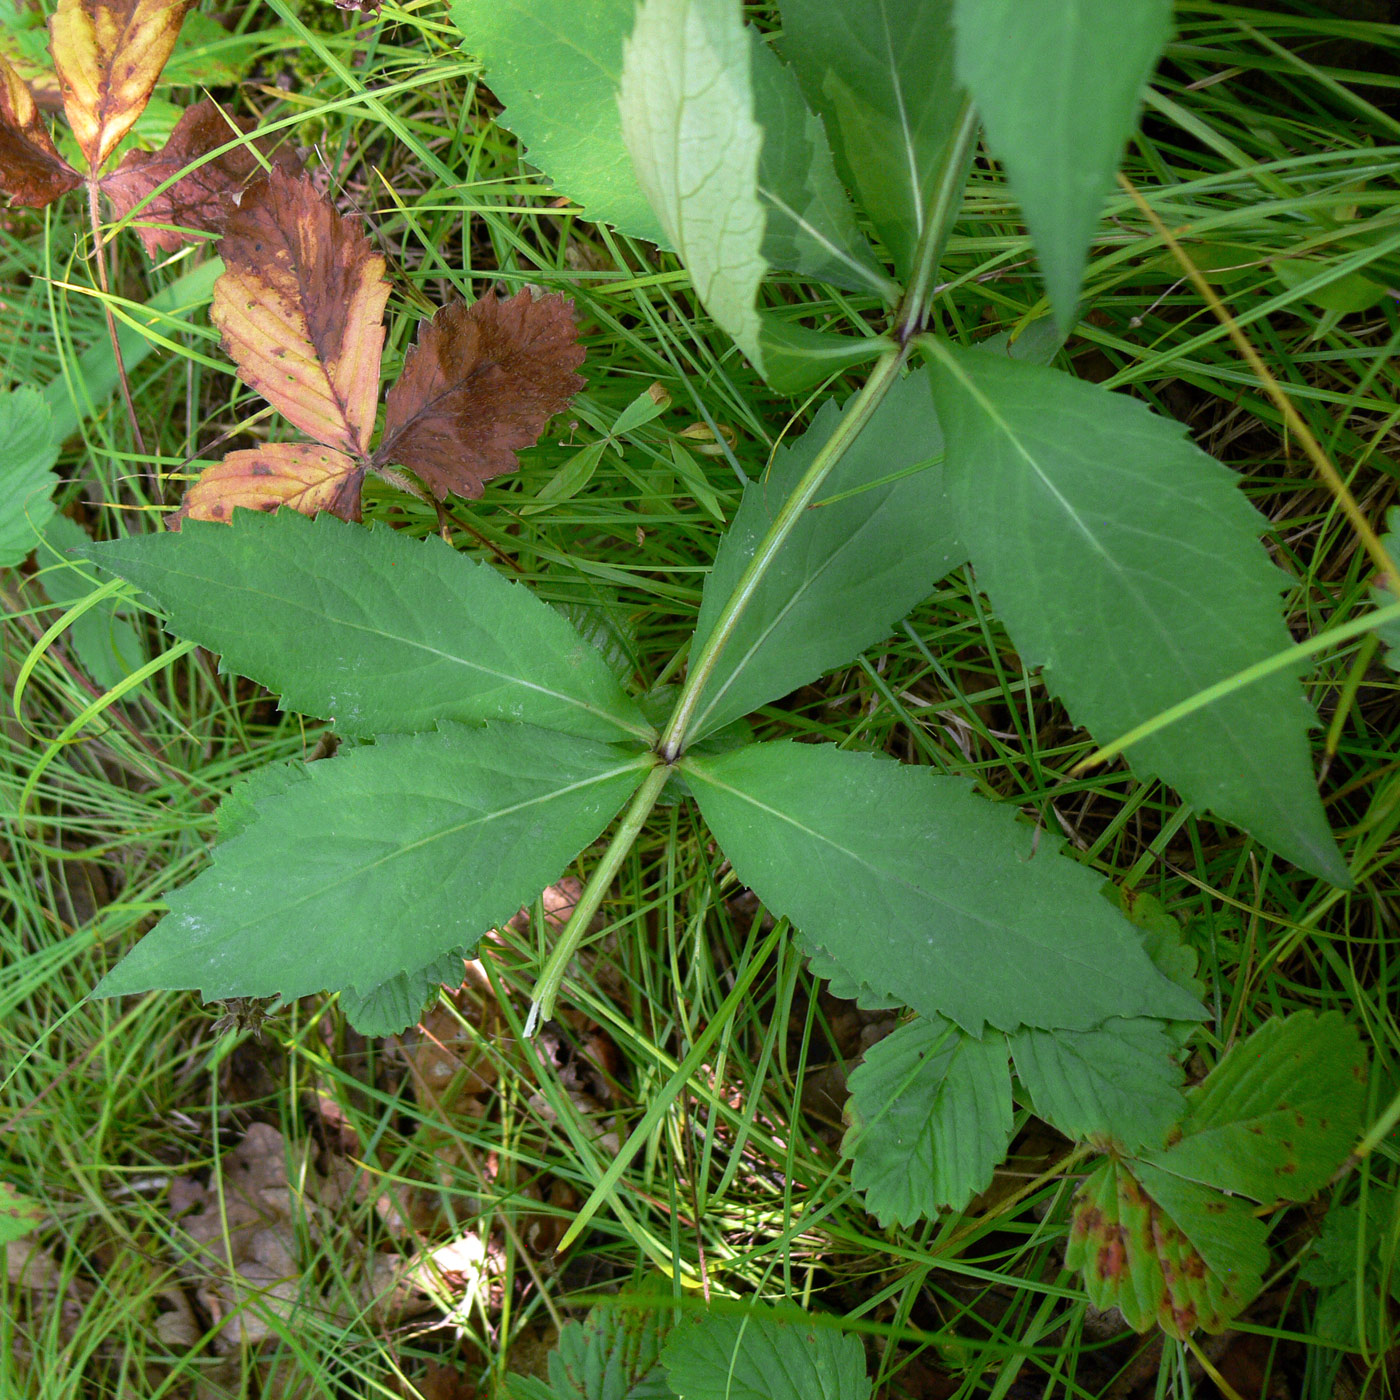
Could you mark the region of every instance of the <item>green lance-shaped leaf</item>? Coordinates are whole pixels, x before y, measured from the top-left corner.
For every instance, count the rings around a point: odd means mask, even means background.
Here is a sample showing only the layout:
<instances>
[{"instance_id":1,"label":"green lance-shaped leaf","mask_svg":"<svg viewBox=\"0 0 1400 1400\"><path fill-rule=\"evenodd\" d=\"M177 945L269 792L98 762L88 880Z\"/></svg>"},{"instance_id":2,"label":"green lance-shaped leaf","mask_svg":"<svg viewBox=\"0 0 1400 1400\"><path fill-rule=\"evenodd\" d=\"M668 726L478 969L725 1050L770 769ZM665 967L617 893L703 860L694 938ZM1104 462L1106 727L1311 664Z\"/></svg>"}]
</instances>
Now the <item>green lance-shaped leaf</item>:
<instances>
[{"instance_id":1,"label":"green lance-shaped leaf","mask_svg":"<svg viewBox=\"0 0 1400 1400\"><path fill-rule=\"evenodd\" d=\"M895 384L823 486L821 502L803 514L761 581L706 686L696 711L696 733L709 733L847 661L889 634L896 622L931 592L937 581L966 557L953 536L950 507L942 486L942 436L925 376L917 374ZM698 655L773 520L843 416L829 401L793 447L779 448L767 476L749 484L706 582L692 653Z\"/></svg>"},{"instance_id":2,"label":"green lance-shaped leaf","mask_svg":"<svg viewBox=\"0 0 1400 1400\"><path fill-rule=\"evenodd\" d=\"M1246 1203L1171 1177L1150 1167L1109 1158L1100 1163L1080 1187L1065 1256L1067 1267L1082 1270L1090 1302L1102 1309L1119 1307L1129 1325L1141 1332L1158 1323L1167 1334L1182 1340L1197 1328L1219 1333L1258 1292L1268 1261L1266 1224L1255 1219Z\"/></svg>"},{"instance_id":3,"label":"green lance-shaped leaf","mask_svg":"<svg viewBox=\"0 0 1400 1400\"><path fill-rule=\"evenodd\" d=\"M188 520L180 532L148 535L91 547L87 556L146 591L166 613L168 630L221 654L225 670L245 675L279 694L286 708L334 720L340 732L352 736L428 730L440 719L474 723L502 719L604 740L647 735L647 726L605 661L554 610L486 565L467 559L434 537L419 542L388 529L365 529L322 514L313 520L285 510L272 515L238 510L229 526Z\"/></svg>"},{"instance_id":4,"label":"green lance-shaped leaf","mask_svg":"<svg viewBox=\"0 0 1400 1400\"><path fill-rule=\"evenodd\" d=\"M838 169L889 250L901 282L913 273L915 250L923 234L937 178L959 125L964 97L954 77L950 0L781 0L784 33L779 47L796 71L808 101L825 122Z\"/></svg>"},{"instance_id":5,"label":"green lance-shaped leaf","mask_svg":"<svg viewBox=\"0 0 1400 1400\"><path fill-rule=\"evenodd\" d=\"M847 194L837 175L823 125L806 104L796 77L753 28L749 28L755 118L764 132L758 170L758 191L766 213L763 258L770 266L798 272L808 277L858 291L871 292L892 303L898 296L898 288L881 268L857 223Z\"/></svg>"},{"instance_id":6,"label":"green lance-shaped leaf","mask_svg":"<svg viewBox=\"0 0 1400 1400\"><path fill-rule=\"evenodd\" d=\"M1086 1032L1022 1030L1008 1037L1017 1072L1030 1096L1035 1113L1070 1138L1108 1140L1129 1151L1163 1145L1171 1127L1185 1114L1186 1103L1180 1088L1182 1074L1174 1059L1175 1046L1163 1021L1145 1018L1113 1018Z\"/></svg>"},{"instance_id":7,"label":"green lance-shaped leaf","mask_svg":"<svg viewBox=\"0 0 1400 1400\"><path fill-rule=\"evenodd\" d=\"M850 1078L852 1121L843 1148L853 1158L852 1182L884 1229L893 1224L911 1224L944 1208L960 1209L991 1182L994 1169L1005 1156L1014 1119L1006 1040L995 1033L981 1040L966 1035L941 1018L917 1018L872 1046Z\"/></svg>"},{"instance_id":8,"label":"green lance-shaped leaf","mask_svg":"<svg viewBox=\"0 0 1400 1400\"><path fill-rule=\"evenodd\" d=\"M99 996L194 987L207 999L304 995L350 988L361 994L476 941L533 897L600 833L643 779L649 755L626 756L590 740L517 725L451 726L434 733L389 737L308 766L304 777L259 802L252 821L216 849L214 864L169 898L170 912L97 988Z\"/></svg>"},{"instance_id":9,"label":"green lance-shaped leaf","mask_svg":"<svg viewBox=\"0 0 1400 1400\"><path fill-rule=\"evenodd\" d=\"M971 91L984 122L989 148L1005 167L1031 233L1059 326L1066 332L1075 319L1086 256L1114 172L1133 129L1142 92L1170 32L1172 0L954 0L957 78Z\"/></svg>"},{"instance_id":10,"label":"green lance-shaped leaf","mask_svg":"<svg viewBox=\"0 0 1400 1400\"><path fill-rule=\"evenodd\" d=\"M669 240L692 276L697 295L716 322L728 332L762 374L757 292L766 268L761 252L766 216L756 187L763 133L755 118L750 74L752 49L738 0L645 0L638 8L636 26L624 44L619 101L623 136L637 176Z\"/></svg>"},{"instance_id":11,"label":"green lance-shaped leaf","mask_svg":"<svg viewBox=\"0 0 1400 1400\"><path fill-rule=\"evenodd\" d=\"M777 1319L762 1307L740 1316L711 1313L687 1320L673 1330L662 1354L672 1391L681 1400L867 1400L872 1390L866 1373L864 1350L857 1339L825 1326L803 1326Z\"/></svg>"},{"instance_id":12,"label":"green lance-shaped leaf","mask_svg":"<svg viewBox=\"0 0 1400 1400\"><path fill-rule=\"evenodd\" d=\"M660 1359L668 1315L655 1309L608 1305L594 1308L584 1322L568 1322L560 1332L557 1346L548 1357L548 1381L514 1374L507 1378L506 1393L513 1400L675 1400Z\"/></svg>"},{"instance_id":13,"label":"green lance-shaped leaf","mask_svg":"<svg viewBox=\"0 0 1400 1400\"><path fill-rule=\"evenodd\" d=\"M29 388L19 388L0 393L0 567L9 567L22 562L33 549L54 511L50 496L58 478L50 471L59 454L50 411L39 392Z\"/></svg>"},{"instance_id":14,"label":"green lance-shaped leaf","mask_svg":"<svg viewBox=\"0 0 1400 1400\"><path fill-rule=\"evenodd\" d=\"M491 90L506 105L501 122L522 139L527 157L562 192L581 205L587 218L614 226L621 232L667 246L667 237L634 173L623 142L617 98L622 69L622 43L635 21L636 0L593 0L581 7L576 0L451 0L451 13L467 50L482 61Z\"/></svg>"},{"instance_id":15,"label":"green lance-shaped leaf","mask_svg":"<svg viewBox=\"0 0 1400 1400\"><path fill-rule=\"evenodd\" d=\"M1326 1185L1351 1148L1361 1127L1366 1077L1366 1056L1356 1031L1339 1011L1316 1016L1309 1012L1269 1020L1246 1040L1235 1044L1202 1084L1188 1093L1189 1109L1175 1144L1144 1157L1165 1172L1265 1203L1306 1200Z\"/></svg>"},{"instance_id":16,"label":"green lance-shaped leaf","mask_svg":"<svg viewBox=\"0 0 1400 1400\"><path fill-rule=\"evenodd\" d=\"M1222 466L1190 444L1183 428L1134 401L1043 367L940 344L935 344L934 391L947 442L945 477L957 528L985 589L1027 665L1042 666L1049 689L1062 696L1073 718L1105 743L1217 682L1292 645L1278 606L1281 578L1257 539L1263 523ZM1135 771L1161 777L1193 804L1234 822L1299 866L1340 885L1349 882L1316 791L1307 736L1309 718L1294 673L1276 672L1137 742L1126 751Z\"/></svg>"},{"instance_id":17,"label":"green lance-shaped leaf","mask_svg":"<svg viewBox=\"0 0 1400 1400\"><path fill-rule=\"evenodd\" d=\"M924 1016L945 1015L975 1036L986 1023L1008 1031L1024 1025L1086 1029L1113 1015L1201 1018L1197 1001L1156 972L1130 925L1100 896L1094 873L1057 853L1057 841L1017 821L1014 811L976 796L968 783L876 756L778 741L715 755L688 754L680 764L710 828L739 876L775 914L789 917L807 944L823 951L876 994L895 993Z\"/></svg>"}]
</instances>

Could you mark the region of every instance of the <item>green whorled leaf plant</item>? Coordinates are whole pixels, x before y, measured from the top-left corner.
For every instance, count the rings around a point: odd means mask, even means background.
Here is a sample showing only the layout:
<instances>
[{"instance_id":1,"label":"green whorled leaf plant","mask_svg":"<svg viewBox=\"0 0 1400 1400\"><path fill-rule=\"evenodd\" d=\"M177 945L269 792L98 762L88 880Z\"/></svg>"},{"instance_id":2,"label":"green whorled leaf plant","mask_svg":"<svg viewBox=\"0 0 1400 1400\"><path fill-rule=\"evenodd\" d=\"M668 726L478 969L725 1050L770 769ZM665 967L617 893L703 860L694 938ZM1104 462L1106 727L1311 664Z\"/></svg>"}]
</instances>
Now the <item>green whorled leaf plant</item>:
<instances>
[{"instance_id":1,"label":"green whorled leaf plant","mask_svg":"<svg viewBox=\"0 0 1400 1400\"><path fill-rule=\"evenodd\" d=\"M1071 322L1086 243L1165 27L1160 0L1119 0L1113 21L1132 58L1064 31L1066 7L921 0L785 0L778 47L745 26L736 0L615 0L578 15L569 0L455 1L465 40L492 64L527 152L595 218L675 249L710 315L777 386L874 358L864 386L842 405L832 399L745 493L707 579L684 682L655 728L594 648L538 597L439 542L282 512L106 544L91 556L153 598L169 628L354 740L336 759L255 777L239 791L212 862L98 991L196 987L208 998L336 991L361 1030L387 1032L412 1021L453 961L612 826L577 907L541 974L531 1024L550 1012L583 933L662 791L683 786L735 871L841 986L911 1017L853 1076L852 1172L877 1216L904 1221L968 1201L1004 1151L1016 1099L1106 1155L1080 1195L1070 1253L1100 1296L1136 1288L1135 1325L1221 1326L1259 1284L1263 1228L1226 1191L1307 1192L1334 1166L1356 1126L1360 1045L1333 1030L1320 1094L1340 1096L1328 1127L1293 1131L1278 1078L1184 1094L1176 1054L1202 1011L1180 940L1137 926L1100 893L1096 875L963 780L870 754L806 742L706 743L723 728L875 644L952 569L969 563L1016 644L1080 723L1110 739L1287 647L1276 573L1259 543L1261 523L1224 470L1143 405L994 348L968 348L926 333L936 272L986 111L989 137L1024 205L1060 324ZM1279 672L1129 746L1128 760L1322 880L1348 882L1316 791L1297 676ZM891 309L887 331L858 341L823 335L764 306L764 279L773 268L828 278ZM1221 1177L1202 1165L1213 1145L1262 1137L1279 1147ZM1058 76L1012 91L1046 44L1075 53L1073 94ZM1323 1028L1303 1020L1259 1047L1268 1064ZM1161 1302L1187 1253L1204 1292ZM606 1198L606 1179L575 1218L571 1239ZM1127 1248L1157 1231L1172 1256Z\"/></svg>"}]
</instances>

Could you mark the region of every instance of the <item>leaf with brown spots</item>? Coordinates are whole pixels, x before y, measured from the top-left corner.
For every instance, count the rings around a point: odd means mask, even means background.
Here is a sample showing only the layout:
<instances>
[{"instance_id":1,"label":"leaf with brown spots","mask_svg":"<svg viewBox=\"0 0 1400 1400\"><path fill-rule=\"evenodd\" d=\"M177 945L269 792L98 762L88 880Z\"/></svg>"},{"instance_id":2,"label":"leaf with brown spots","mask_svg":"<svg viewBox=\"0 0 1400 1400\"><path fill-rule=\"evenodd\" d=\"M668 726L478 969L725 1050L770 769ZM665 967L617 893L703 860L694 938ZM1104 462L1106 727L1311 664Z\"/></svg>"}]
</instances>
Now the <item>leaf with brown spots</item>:
<instances>
[{"instance_id":1,"label":"leaf with brown spots","mask_svg":"<svg viewBox=\"0 0 1400 1400\"><path fill-rule=\"evenodd\" d=\"M1254 1218L1247 1204L1141 1164L1110 1158L1101 1162L1079 1188L1065 1259L1067 1267L1082 1270L1089 1299L1098 1308L1118 1307L1131 1327L1144 1332L1155 1322L1169 1335L1182 1340L1197 1328L1219 1333L1257 1293L1269 1262L1266 1224Z\"/></svg>"},{"instance_id":2,"label":"leaf with brown spots","mask_svg":"<svg viewBox=\"0 0 1400 1400\"><path fill-rule=\"evenodd\" d=\"M171 525L176 526L185 519L227 522L235 506L271 512L285 505L311 517L324 510L348 521L360 521L360 495L366 468L346 455L316 443L277 443L235 452L205 470L188 492Z\"/></svg>"},{"instance_id":3,"label":"leaf with brown spots","mask_svg":"<svg viewBox=\"0 0 1400 1400\"><path fill-rule=\"evenodd\" d=\"M266 138L219 149L246 135L246 128L227 117L213 101L205 99L184 112L160 152L129 151L115 170L106 174L101 183L117 217L124 218L145 201L136 219L136 230L151 257L175 250L190 237L181 229L219 235L237 207L237 196L250 184L264 175L264 167L255 150L288 172L300 169L300 162L289 148L274 149L276 141Z\"/></svg>"},{"instance_id":4,"label":"leaf with brown spots","mask_svg":"<svg viewBox=\"0 0 1400 1400\"><path fill-rule=\"evenodd\" d=\"M93 173L97 172L143 111L175 43L191 0L60 0L50 23L51 49L68 121Z\"/></svg>"},{"instance_id":5,"label":"leaf with brown spots","mask_svg":"<svg viewBox=\"0 0 1400 1400\"><path fill-rule=\"evenodd\" d=\"M15 204L40 209L83 182L82 178L57 152L29 89L11 65L0 54L0 187Z\"/></svg>"},{"instance_id":6,"label":"leaf with brown spots","mask_svg":"<svg viewBox=\"0 0 1400 1400\"><path fill-rule=\"evenodd\" d=\"M387 395L385 433L374 460L376 465L399 464L412 470L440 501L450 493L468 497L480 496L484 481L517 469L516 452L535 443L551 417L564 409L585 382L574 372L584 359L570 301L557 293L534 298L528 290L502 302L490 292L470 307L458 302L439 311L407 354L402 375Z\"/></svg>"},{"instance_id":7,"label":"leaf with brown spots","mask_svg":"<svg viewBox=\"0 0 1400 1400\"><path fill-rule=\"evenodd\" d=\"M367 236L317 193L309 176L274 170L268 179L253 186L229 220L219 249L227 268L215 285L211 317L244 382L265 396L291 422L316 440L359 459L366 453L375 422L383 337L382 315L389 291L383 258L373 252Z\"/></svg>"},{"instance_id":8,"label":"leaf with brown spots","mask_svg":"<svg viewBox=\"0 0 1400 1400\"><path fill-rule=\"evenodd\" d=\"M1262 1203L1307 1200L1326 1185L1348 1154L1361 1130L1367 1072L1366 1055L1356 1031L1340 1011L1322 1014L1300 1013L1267 1021L1247 1039L1234 1045L1203 1082L1188 1093L1188 1112L1166 1149L1141 1155L1161 1170L1189 1181L1246 1196Z\"/></svg>"}]
</instances>

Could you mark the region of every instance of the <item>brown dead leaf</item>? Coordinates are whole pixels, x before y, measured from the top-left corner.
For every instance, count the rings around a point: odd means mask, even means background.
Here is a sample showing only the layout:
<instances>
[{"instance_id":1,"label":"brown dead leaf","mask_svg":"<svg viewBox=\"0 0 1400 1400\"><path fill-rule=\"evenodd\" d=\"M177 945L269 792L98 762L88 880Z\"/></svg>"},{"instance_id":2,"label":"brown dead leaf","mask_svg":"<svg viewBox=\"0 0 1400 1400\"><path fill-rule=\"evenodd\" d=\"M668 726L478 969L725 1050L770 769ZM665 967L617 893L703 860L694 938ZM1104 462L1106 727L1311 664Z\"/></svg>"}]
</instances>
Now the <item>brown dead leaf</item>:
<instances>
[{"instance_id":1,"label":"brown dead leaf","mask_svg":"<svg viewBox=\"0 0 1400 1400\"><path fill-rule=\"evenodd\" d=\"M359 459L366 453L375 421L383 340L382 315L389 291L383 258L374 253L365 234L320 196L307 176L274 169L268 180L254 185L229 220L220 247L227 269L215 284L212 317L243 381L264 395L291 422L316 440Z\"/></svg>"},{"instance_id":2,"label":"brown dead leaf","mask_svg":"<svg viewBox=\"0 0 1400 1400\"><path fill-rule=\"evenodd\" d=\"M311 443L277 443L232 453L223 460L207 468L186 494L179 510L169 523L176 528L185 519L227 522L235 506L270 512L286 505L309 516L325 510L347 521L360 521L360 493L366 469L341 452Z\"/></svg>"},{"instance_id":3,"label":"brown dead leaf","mask_svg":"<svg viewBox=\"0 0 1400 1400\"><path fill-rule=\"evenodd\" d=\"M51 49L69 123L93 173L100 168L143 111L175 43L191 0L60 0L50 23Z\"/></svg>"},{"instance_id":4,"label":"brown dead leaf","mask_svg":"<svg viewBox=\"0 0 1400 1400\"><path fill-rule=\"evenodd\" d=\"M82 178L57 152L29 89L11 65L0 54L0 187L16 204L40 209L82 183Z\"/></svg>"},{"instance_id":5,"label":"brown dead leaf","mask_svg":"<svg viewBox=\"0 0 1400 1400\"><path fill-rule=\"evenodd\" d=\"M387 395L385 433L374 460L376 465L399 464L412 470L441 501L450 493L468 497L480 496L484 481L517 469L516 452L535 443L551 416L563 410L585 381L574 372L584 359L569 299L555 293L534 298L528 290L502 302L490 292L470 307L458 302L439 311L407 354L402 375Z\"/></svg>"},{"instance_id":6,"label":"brown dead leaf","mask_svg":"<svg viewBox=\"0 0 1400 1400\"><path fill-rule=\"evenodd\" d=\"M236 146L205 159L250 129L229 119L212 100L205 100L186 110L159 152L129 151L115 170L102 178L102 186L118 219L125 217L169 179L181 177L144 204L135 226L150 257L177 250L188 238L180 229L221 234L245 187L264 175L264 167L252 148L289 172L300 168L300 162L290 149L271 150L275 143L267 138Z\"/></svg>"}]
</instances>

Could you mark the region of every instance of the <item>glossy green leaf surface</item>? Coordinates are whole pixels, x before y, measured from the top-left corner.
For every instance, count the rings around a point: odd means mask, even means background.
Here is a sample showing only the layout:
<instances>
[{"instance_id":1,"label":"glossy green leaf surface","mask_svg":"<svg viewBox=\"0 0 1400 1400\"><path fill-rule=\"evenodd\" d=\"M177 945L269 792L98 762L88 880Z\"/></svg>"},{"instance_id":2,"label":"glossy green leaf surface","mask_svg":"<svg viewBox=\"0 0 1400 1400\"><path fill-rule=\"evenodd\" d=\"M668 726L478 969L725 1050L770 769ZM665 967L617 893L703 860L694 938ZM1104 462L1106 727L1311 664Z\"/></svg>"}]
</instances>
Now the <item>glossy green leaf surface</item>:
<instances>
[{"instance_id":1,"label":"glossy green leaf surface","mask_svg":"<svg viewBox=\"0 0 1400 1400\"><path fill-rule=\"evenodd\" d=\"M849 660L890 633L896 622L933 591L936 582L965 557L954 535L942 478L942 437L925 375L916 374L896 383L824 484L819 501L802 515L755 590L700 698L694 732L705 735ZM805 433L789 447L778 447L768 474L748 485L705 584L692 653L703 647L773 520L841 419L836 403L828 400Z\"/></svg>"},{"instance_id":2,"label":"glossy green leaf surface","mask_svg":"<svg viewBox=\"0 0 1400 1400\"><path fill-rule=\"evenodd\" d=\"M751 75L752 44L738 0L646 0L638 7L636 25L624 45L619 102L623 136L636 176L669 240L692 277L697 295L717 324L731 336L761 373L763 368L756 297L766 267L762 255L766 215L758 193L758 169L764 134L755 117Z\"/></svg>"},{"instance_id":3,"label":"glossy green leaf surface","mask_svg":"<svg viewBox=\"0 0 1400 1400\"><path fill-rule=\"evenodd\" d=\"M1171 0L955 0L956 72L978 105L991 151L1005 167L1031 233L1057 320L1064 331L1074 322L1088 248L1115 171L1134 126L1142 91L1171 30Z\"/></svg>"},{"instance_id":4,"label":"glossy green leaf surface","mask_svg":"<svg viewBox=\"0 0 1400 1400\"><path fill-rule=\"evenodd\" d=\"M939 344L933 372L938 410L948 442L945 477L957 524L978 576L1026 664L1042 667L1048 687L1063 698L1072 718L1105 744L1182 700L1292 645L1279 600L1281 577L1258 540L1263 523L1223 467L1190 444L1181 425L1152 414L1144 405L1043 367ZM1307 734L1310 718L1294 672L1276 672L1133 744L1126 754L1136 773L1163 778L1189 802L1235 823L1304 869L1342 885L1349 880L1318 798Z\"/></svg>"},{"instance_id":5,"label":"glossy green leaf surface","mask_svg":"<svg viewBox=\"0 0 1400 1400\"><path fill-rule=\"evenodd\" d=\"M899 280L906 281L913 270L915 249L924 230L933 189L958 123L964 97L954 77L950 0L782 0L783 35L779 51L793 64L809 104L824 120L838 169L889 250Z\"/></svg>"},{"instance_id":6,"label":"glossy green leaf surface","mask_svg":"<svg viewBox=\"0 0 1400 1400\"><path fill-rule=\"evenodd\" d=\"M1202 1016L1196 1001L1157 973L1131 928L1099 894L1095 875L1057 852L1055 840L1017 821L1013 811L976 796L968 783L872 755L842 751L830 746L779 742L751 745L720 755L689 755L680 763L707 823L736 872L774 914L790 917L807 945L817 947L877 994L894 993L924 1016L945 1015L975 1035L986 1022L1006 1031L1025 1025L1087 1029L1112 1015Z\"/></svg>"},{"instance_id":7,"label":"glossy green leaf surface","mask_svg":"<svg viewBox=\"0 0 1400 1400\"><path fill-rule=\"evenodd\" d=\"M1266 1224L1252 1216L1249 1205L1141 1165L1141 1183L1134 1174L1140 1166L1110 1158L1102 1161L1079 1188L1065 1259L1067 1267L1082 1270L1087 1294L1097 1308L1119 1307L1130 1326L1144 1332L1156 1322L1170 1337L1184 1338L1197 1328L1219 1333L1257 1293L1269 1261Z\"/></svg>"},{"instance_id":8,"label":"glossy green leaf surface","mask_svg":"<svg viewBox=\"0 0 1400 1400\"><path fill-rule=\"evenodd\" d=\"M170 912L97 988L104 997L154 989L197 988L206 999L298 995L350 987L362 994L475 941L537 895L581 849L597 837L640 782L649 761L585 739L517 725L453 726L437 732L385 738L309 765L301 779L258 802L252 821L216 849L213 865L169 898Z\"/></svg>"},{"instance_id":9,"label":"glossy green leaf surface","mask_svg":"<svg viewBox=\"0 0 1400 1400\"><path fill-rule=\"evenodd\" d=\"M281 696L283 707L334 720L339 731L352 736L425 730L441 719L473 723L501 719L606 740L647 733L639 712L603 659L549 606L493 569L455 552L436 538L417 541L388 529L369 529L323 514L313 519L285 510L273 515L239 510L229 526L188 520L180 532L147 535L90 547L87 556L146 591L166 614L168 630L221 654L224 669L251 678Z\"/></svg>"},{"instance_id":10,"label":"glossy green leaf surface","mask_svg":"<svg viewBox=\"0 0 1400 1400\"><path fill-rule=\"evenodd\" d=\"M836 173L823 124L807 106L795 75L751 27L754 115L764 133L758 169L758 190L767 215L762 253L767 264L853 290L869 291L893 303L899 291L879 264L858 225L847 194Z\"/></svg>"},{"instance_id":11,"label":"glossy green leaf surface","mask_svg":"<svg viewBox=\"0 0 1400 1400\"><path fill-rule=\"evenodd\" d=\"M672 1390L680 1400L868 1400L871 1390L860 1340L827 1326L803 1326L778 1320L759 1306L743 1317L714 1313L685 1320L671 1333L662 1355Z\"/></svg>"},{"instance_id":12,"label":"glossy green leaf surface","mask_svg":"<svg viewBox=\"0 0 1400 1400\"><path fill-rule=\"evenodd\" d=\"M1204 1081L1188 1094L1189 1110L1177 1142L1147 1158L1165 1172L1265 1203L1306 1200L1326 1185L1359 1136L1365 1095L1366 1057L1356 1031L1339 1011L1317 1015L1301 1012L1268 1021L1244 1041L1235 1044Z\"/></svg>"},{"instance_id":13,"label":"glossy green leaf surface","mask_svg":"<svg viewBox=\"0 0 1400 1400\"><path fill-rule=\"evenodd\" d=\"M0 392L0 568L21 563L34 548L55 510L49 497L58 480L51 470L59 452L50 412L41 395L33 389L21 388Z\"/></svg>"},{"instance_id":14,"label":"glossy green leaf surface","mask_svg":"<svg viewBox=\"0 0 1400 1400\"><path fill-rule=\"evenodd\" d=\"M1186 1113L1186 1102L1181 1090L1182 1073L1173 1058L1174 1045L1162 1020L1113 1018L1090 1030L1048 1032L1024 1029L1008 1037L1017 1072L1030 1095L1035 1113L1068 1137L1109 1139L1127 1150L1163 1146L1169 1129Z\"/></svg>"},{"instance_id":15,"label":"glossy green leaf surface","mask_svg":"<svg viewBox=\"0 0 1400 1400\"><path fill-rule=\"evenodd\" d=\"M960 1209L991 1182L993 1171L1006 1155L1014 1119L1006 1040L996 1033L979 1040L962 1033L942 1018L917 1018L871 1046L849 1080L851 1125L842 1148L852 1159L852 1182L884 1229L893 1224L911 1224L944 1208Z\"/></svg>"},{"instance_id":16,"label":"glossy green leaf surface","mask_svg":"<svg viewBox=\"0 0 1400 1400\"><path fill-rule=\"evenodd\" d=\"M451 0L450 11L467 50L483 63L487 84L506 107L500 122L522 139L527 159L543 171L556 188L581 205L587 218L615 226L620 232L666 245L666 236L634 173L623 143L617 101L622 65L622 43L635 21L635 0L592 0L582 7L573 0Z\"/></svg>"}]
</instances>

